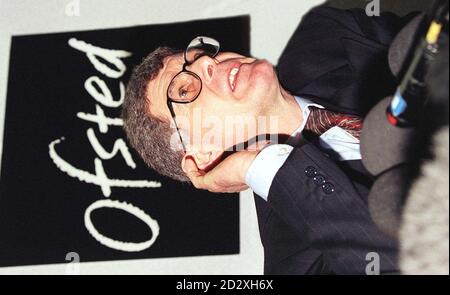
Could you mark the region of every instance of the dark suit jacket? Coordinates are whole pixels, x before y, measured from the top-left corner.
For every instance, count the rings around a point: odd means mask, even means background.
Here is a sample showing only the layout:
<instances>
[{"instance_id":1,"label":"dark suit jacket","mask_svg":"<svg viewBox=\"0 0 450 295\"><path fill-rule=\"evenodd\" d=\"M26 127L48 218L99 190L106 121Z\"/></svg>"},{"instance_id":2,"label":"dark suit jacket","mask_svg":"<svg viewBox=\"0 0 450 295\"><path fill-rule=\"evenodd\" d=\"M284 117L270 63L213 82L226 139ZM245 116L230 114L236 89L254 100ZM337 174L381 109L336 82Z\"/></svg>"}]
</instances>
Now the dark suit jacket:
<instances>
[{"instance_id":1,"label":"dark suit jacket","mask_svg":"<svg viewBox=\"0 0 450 295\"><path fill-rule=\"evenodd\" d=\"M313 141L296 147L276 175L270 189L267 202L255 195L261 239L263 243L265 256L264 268L266 274L364 274L374 260L367 254L374 252L378 253L381 273L398 273L397 242L382 233L371 219L366 198L372 181L359 161L337 162L320 150ZM412 16L400 18L392 14L385 14L379 17L368 17L363 10L340 10L321 6L314 9L305 16L282 54L277 67L281 84L293 94L309 98L331 110L364 116L377 101L394 92L396 82L389 69L387 59L387 50L394 37ZM326 184L320 182L316 175L324 176Z\"/></svg>"}]
</instances>

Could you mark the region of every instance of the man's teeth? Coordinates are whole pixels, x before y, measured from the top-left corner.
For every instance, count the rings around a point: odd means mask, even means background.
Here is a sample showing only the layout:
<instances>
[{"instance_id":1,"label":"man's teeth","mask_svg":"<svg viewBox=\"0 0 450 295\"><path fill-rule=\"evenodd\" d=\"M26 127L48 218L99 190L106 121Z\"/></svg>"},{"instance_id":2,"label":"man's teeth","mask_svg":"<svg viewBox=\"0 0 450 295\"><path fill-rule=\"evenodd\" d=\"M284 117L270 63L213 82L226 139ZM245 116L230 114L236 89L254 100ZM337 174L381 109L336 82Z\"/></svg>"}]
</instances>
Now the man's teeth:
<instances>
[{"instance_id":1,"label":"man's teeth","mask_svg":"<svg viewBox=\"0 0 450 295\"><path fill-rule=\"evenodd\" d=\"M229 82L231 86L232 90L234 90L235 84L234 85L235 79L235 77L238 72L239 72L239 68L233 68L230 72L229 78Z\"/></svg>"}]
</instances>

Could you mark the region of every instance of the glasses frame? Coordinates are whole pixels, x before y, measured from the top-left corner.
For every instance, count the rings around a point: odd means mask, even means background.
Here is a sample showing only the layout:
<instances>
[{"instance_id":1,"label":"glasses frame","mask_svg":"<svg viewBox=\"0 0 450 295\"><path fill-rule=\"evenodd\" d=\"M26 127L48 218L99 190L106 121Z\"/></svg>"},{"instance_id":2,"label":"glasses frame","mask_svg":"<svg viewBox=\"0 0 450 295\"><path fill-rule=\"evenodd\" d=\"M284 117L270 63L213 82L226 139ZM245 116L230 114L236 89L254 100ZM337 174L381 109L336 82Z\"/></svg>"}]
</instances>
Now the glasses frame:
<instances>
[{"instance_id":1,"label":"glasses frame","mask_svg":"<svg viewBox=\"0 0 450 295\"><path fill-rule=\"evenodd\" d=\"M202 57L207 56L214 59L220 51L220 43L214 39L213 40L217 42L219 46L216 53L212 55L205 53L195 57L195 58L192 62L187 61L186 53L187 53L190 44L195 40L200 39L205 37L196 37L190 42L188 46L184 52L184 63L181 71L175 75L172 79L166 92L167 99L166 101L178 134L180 139L181 144L184 152L187 152L186 146L183 140L180 130L176 121L176 115L173 107L173 103L182 104L187 104L191 103L197 99L200 94L202 90L202 81L200 77L195 73L186 69L186 67L192 65L196 61ZM188 101L182 101L184 102L174 100L169 96L169 92L170 86L175 78L182 74L188 74L192 76L200 81L200 89L197 95L192 99ZM212 39L208 37L206 38Z\"/></svg>"}]
</instances>

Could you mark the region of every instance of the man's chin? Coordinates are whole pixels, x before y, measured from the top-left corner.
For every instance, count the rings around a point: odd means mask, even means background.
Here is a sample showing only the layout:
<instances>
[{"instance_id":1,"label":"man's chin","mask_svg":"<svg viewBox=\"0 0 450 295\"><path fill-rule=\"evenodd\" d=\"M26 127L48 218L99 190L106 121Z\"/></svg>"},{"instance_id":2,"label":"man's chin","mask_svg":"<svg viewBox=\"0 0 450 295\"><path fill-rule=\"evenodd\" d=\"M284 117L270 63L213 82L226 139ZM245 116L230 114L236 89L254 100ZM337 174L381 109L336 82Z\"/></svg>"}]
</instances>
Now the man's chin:
<instances>
[{"instance_id":1,"label":"man's chin","mask_svg":"<svg viewBox=\"0 0 450 295\"><path fill-rule=\"evenodd\" d=\"M259 140L250 144L245 150L250 151L261 151L262 149L270 144L271 144L270 140L266 139L262 140Z\"/></svg>"},{"instance_id":2,"label":"man's chin","mask_svg":"<svg viewBox=\"0 0 450 295\"><path fill-rule=\"evenodd\" d=\"M249 92L257 93L259 97L264 97L266 101L266 99L276 96L276 92L278 88L278 78L272 64L266 61L258 63L253 70L250 78L249 85Z\"/></svg>"}]
</instances>

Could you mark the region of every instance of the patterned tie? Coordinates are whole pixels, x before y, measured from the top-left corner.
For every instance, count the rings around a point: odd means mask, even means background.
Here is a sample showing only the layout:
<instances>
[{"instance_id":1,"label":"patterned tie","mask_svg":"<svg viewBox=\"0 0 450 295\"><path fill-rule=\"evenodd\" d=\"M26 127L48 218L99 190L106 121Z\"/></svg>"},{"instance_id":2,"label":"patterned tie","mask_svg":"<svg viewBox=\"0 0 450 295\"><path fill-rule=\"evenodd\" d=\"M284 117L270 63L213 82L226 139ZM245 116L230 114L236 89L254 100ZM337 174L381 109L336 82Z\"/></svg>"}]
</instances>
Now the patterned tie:
<instances>
[{"instance_id":1,"label":"patterned tie","mask_svg":"<svg viewBox=\"0 0 450 295\"><path fill-rule=\"evenodd\" d=\"M315 107L310 107L311 112L308 118L307 122L305 126L305 130L308 130L315 134L319 136L325 132L332 127L337 126L343 129L358 139L360 138L360 134L362 127L363 119L359 116L333 112L328 110L322 109Z\"/></svg>"}]
</instances>

